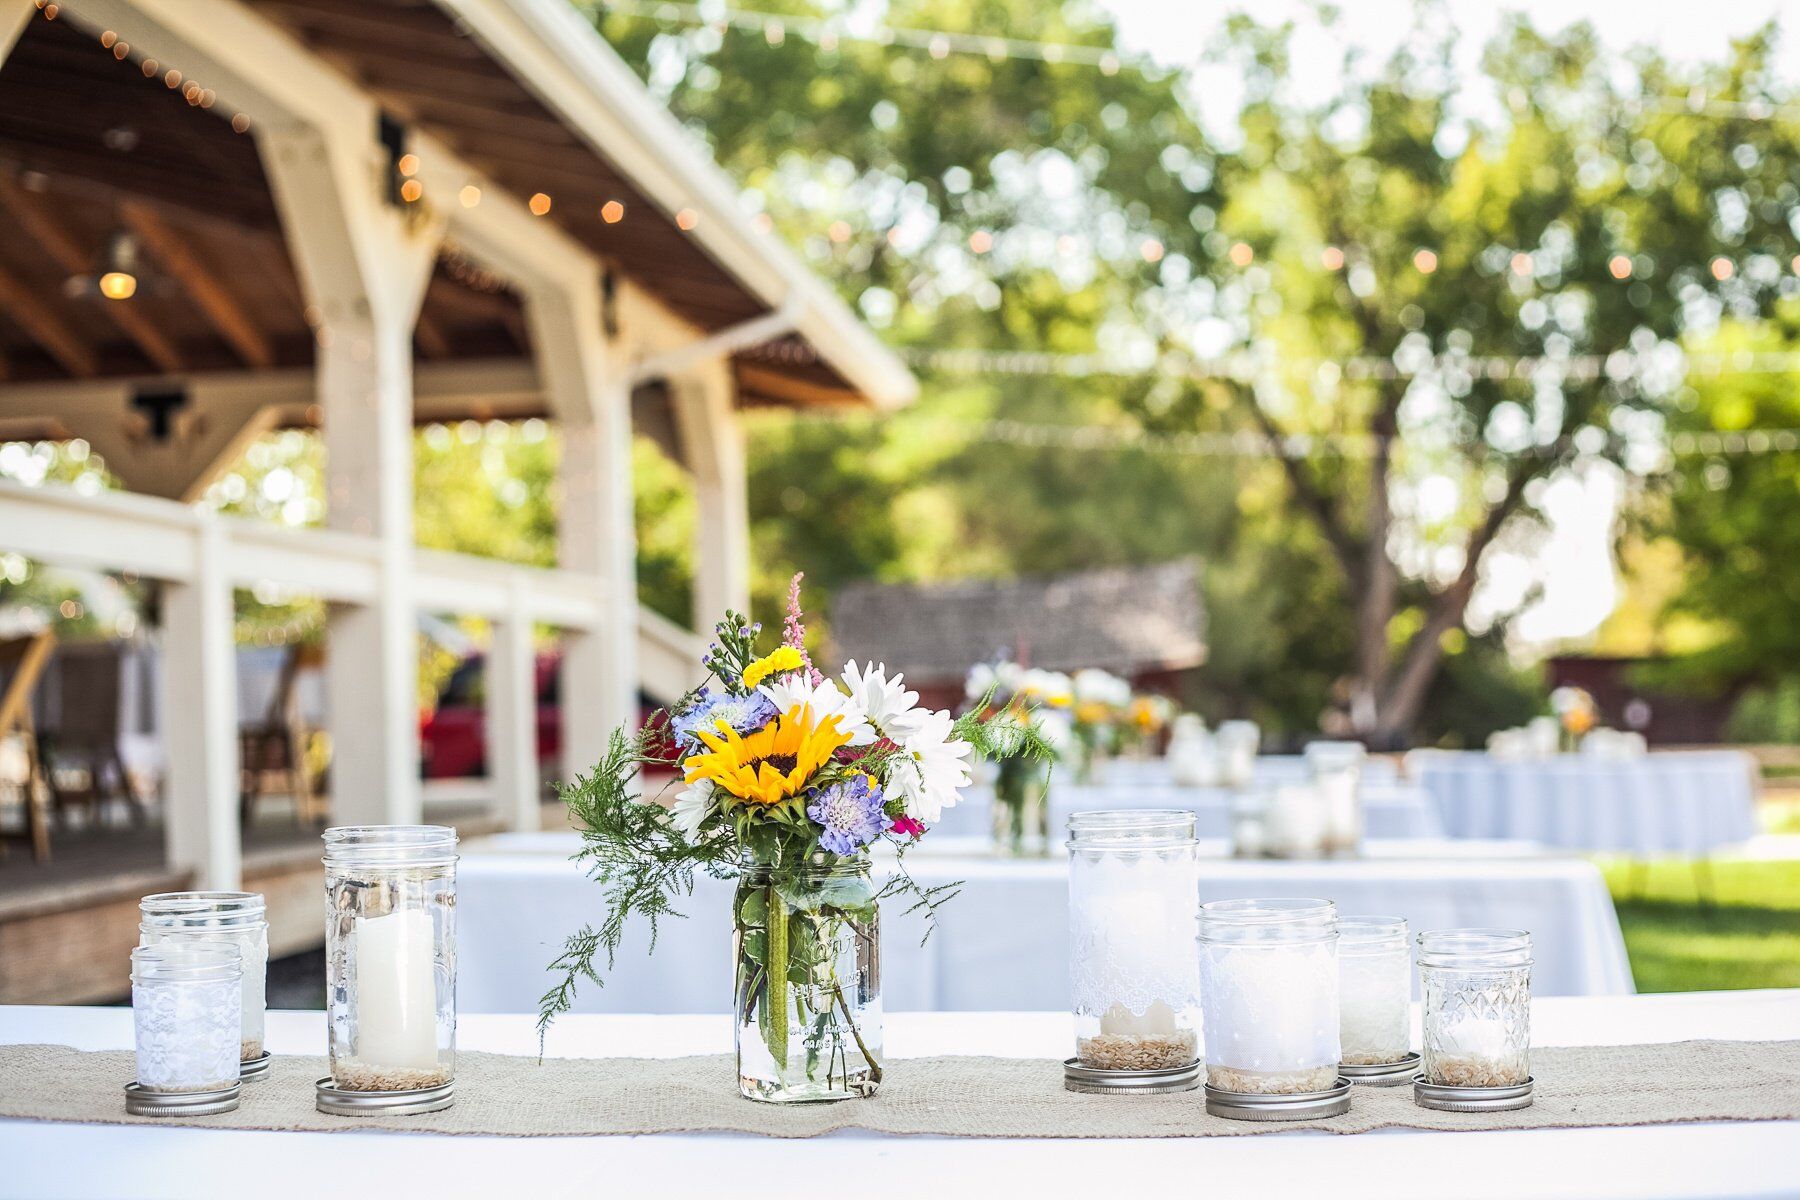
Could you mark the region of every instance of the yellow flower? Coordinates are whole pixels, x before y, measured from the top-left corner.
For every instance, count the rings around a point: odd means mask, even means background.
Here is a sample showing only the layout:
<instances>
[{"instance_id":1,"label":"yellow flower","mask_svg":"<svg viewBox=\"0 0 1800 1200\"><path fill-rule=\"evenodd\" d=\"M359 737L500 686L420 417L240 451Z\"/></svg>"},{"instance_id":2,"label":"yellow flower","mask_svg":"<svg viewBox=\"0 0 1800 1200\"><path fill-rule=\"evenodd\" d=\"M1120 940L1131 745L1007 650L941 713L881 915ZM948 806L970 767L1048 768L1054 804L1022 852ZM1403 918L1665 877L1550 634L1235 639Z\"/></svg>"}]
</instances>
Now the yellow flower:
<instances>
[{"instance_id":1,"label":"yellow flower","mask_svg":"<svg viewBox=\"0 0 1800 1200\"><path fill-rule=\"evenodd\" d=\"M1089 724L1100 724L1105 722L1111 714L1109 708L1105 704L1090 701L1080 704L1075 711L1075 719L1079 722Z\"/></svg>"},{"instance_id":2,"label":"yellow flower","mask_svg":"<svg viewBox=\"0 0 1800 1200\"><path fill-rule=\"evenodd\" d=\"M812 776L850 736L837 730L837 714L827 715L815 724L810 705L801 705L770 721L763 729L744 738L724 725L718 734L696 729L696 734L711 752L690 756L685 763L685 780L690 783L703 779L745 801L769 805L777 804L801 791Z\"/></svg>"},{"instance_id":3,"label":"yellow flower","mask_svg":"<svg viewBox=\"0 0 1800 1200\"><path fill-rule=\"evenodd\" d=\"M1073 704L1074 699L1072 693L1056 693L1047 695L1046 702L1048 706L1054 709L1069 709Z\"/></svg>"},{"instance_id":4,"label":"yellow flower","mask_svg":"<svg viewBox=\"0 0 1800 1200\"><path fill-rule=\"evenodd\" d=\"M800 668L805 661L800 651L793 647L783 645L768 655L749 664L742 675L742 686L752 690L771 674Z\"/></svg>"}]
</instances>

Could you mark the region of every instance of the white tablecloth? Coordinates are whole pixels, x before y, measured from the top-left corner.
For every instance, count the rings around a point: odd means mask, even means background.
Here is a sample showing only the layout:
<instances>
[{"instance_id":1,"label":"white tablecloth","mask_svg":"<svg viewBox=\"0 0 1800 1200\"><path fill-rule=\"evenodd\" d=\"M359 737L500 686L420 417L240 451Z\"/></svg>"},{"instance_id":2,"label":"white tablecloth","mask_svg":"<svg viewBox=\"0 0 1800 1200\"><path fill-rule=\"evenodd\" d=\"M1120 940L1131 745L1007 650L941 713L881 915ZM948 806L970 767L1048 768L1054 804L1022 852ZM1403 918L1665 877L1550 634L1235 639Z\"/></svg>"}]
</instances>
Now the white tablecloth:
<instances>
[{"instance_id":1,"label":"white tablecloth","mask_svg":"<svg viewBox=\"0 0 1800 1200\"><path fill-rule=\"evenodd\" d=\"M440 1137L375 1133L282 1133L0 1121L0 1196L8 1200L93 1200L97 1197L183 1200L312 1199L335 1196L580 1198L649 1194L715 1200L754 1181L781 1181L796 1194L844 1193L871 1200L887 1197L1189 1195L1197 1185L1220 1196L1328 1196L1344 1199L1480 1195L1525 1200L1554 1197L1774 1197L1800 1194L1800 1122L1692 1124L1635 1128L1456 1133L1392 1130L1350 1137L1296 1132L1204 1139L1045 1140L901 1137L846 1133L800 1142L735 1135L574 1138ZM1655 1043L1697 1038L1800 1039L1800 991L1538 1000L1531 1021L1536 1045ZM887 1049L894 1060L943 1053L1059 1058L1069 1053L1073 1030L1061 1013L889 1014L885 1026ZM729 1052L731 1032L724 1017L570 1016L552 1028L545 1051L561 1057ZM58 1042L89 1049L126 1049L132 1042L128 1010L0 1007L0 1042ZM459 1022L459 1047L520 1055L538 1050L532 1021L524 1016L467 1016ZM279 1012L269 1014L267 1045L277 1054L324 1053L323 1015ZM750 1189L758 1196L782 1194L772 1182Z\"/></svg>"},{"instance_id":2,"label":"white tablecloth","mask_svg":"<svg viewBox=\"0 0 1800 1200\"><path fill-rule=\"evenodd\" d=\"M1475 926L1522 928L1534 933L1534 989L1541 995L1627 994L1633 985L1616 914L1597 868L1577 859L1526 856L1517 843L1371 842L1371 857L1359 861L1283 862L1227 859L1222 843L1203 844L1200 900L1267 896L1318 896L1336 900L1342 914L1402 914L1418 929ZM904 901L883 907L883 1004L896 1011L1053 1010L1068 1005L1067 860L1001 860L920 852L908 857L909 870L923 886L962 881L962 893L943 909L930 939L920 918L903 914ZM566 935L600 919L601 890L566 859L577 844L573 834L501 835L464 854L458 879L459 1001L465 1012L532 1012L551 980L544 970ZM730 883L699 877L695 895L679 906L689 919L661 922L654 956L646 953L649 933L641 922L632 926L604 989L585 984L577 1002L580 1012L720 1012L731 994L729 939Z\"/></svg>"},{"instance_id":3,"label":"white tablecloth","mask_svg":"<svg viewBox=\"0 0 1800 1200\"><path fill-rule=\"evenodd\" d=\"M1721 846L1746 840L1755 834L1756 766L1748 754L1728 751L1658 752L1627 760L1568 754L1542 760L1500 761L1483 752L1419 751L1409 758L1408 771L1432 798L1451 837L1522 838L1571 849L1650 855L1706 856Z\"/></svg>"},{"instance_id":4,"label":"white tablecloth","mask_svg":"<svg viewBox=\"0 0 1800 1200\"><path fill-rule=\"evenodd\" d=\"M1050 825L1053 841L1061 844L1070 813L1093 809L1163 808L1192 810L1197 814L1197 832L1202 838L1229 838L1232 795L1227 789L1178 787L1166 781L1146 780L1135 784L1113 780L1101 785L1083 786L1059 775L1050 791ZM1445 835L1435 807L1423 789L1412 785L1365 783L1362 787L1365 835L1377 839L1432 838ZM955 837L987 836L991 829L992 789L984 786L971 787L958 805L945 811L933 834Z\"/></svg>"}]
</instances>

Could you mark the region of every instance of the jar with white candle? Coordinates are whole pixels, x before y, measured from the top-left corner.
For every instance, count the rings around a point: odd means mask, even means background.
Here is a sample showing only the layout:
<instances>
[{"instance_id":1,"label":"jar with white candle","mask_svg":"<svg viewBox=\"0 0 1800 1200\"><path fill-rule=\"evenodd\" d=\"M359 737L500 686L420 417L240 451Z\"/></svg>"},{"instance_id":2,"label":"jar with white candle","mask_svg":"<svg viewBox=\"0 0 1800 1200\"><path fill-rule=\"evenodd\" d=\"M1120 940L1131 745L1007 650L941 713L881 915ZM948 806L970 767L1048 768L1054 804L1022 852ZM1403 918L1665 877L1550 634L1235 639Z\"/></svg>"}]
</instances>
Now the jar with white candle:
<instances>
[{"instance_id":1,"label":"jar with white candle","mask_svg":"<svg viewBox=\"0 0 1800 1200\"><path fill-rule=\"evenodd\" d=\"M1495 1107L1520 1107L1530 1102L1530 936L1526 931L1498 929L1459 929L1423 932L1417 936L1418 960L1423 996L1423 1062L1414 1097L1423 1104L1438 1100Z\"/></svg>"},{"instance_id":2,"label":"jar with white candle","mask_svg":"<svg viewBox=\"0 0 1800 1200\"><path fill-rule=\"evenodd\" d=\"M241 960L237 946L227 941L172 941L133 949L131 956L132 999L137 1079L125 1088L127 1112L142 1115L202 1115L236 1109L240 1093L239 1048L241 1037Z\"/></svg>"},{"instance_id":3,"label":"jar with white candle","mask_svg":"<svg viewBox=\"0 0 1800 1200\"><path fill-rule=\"evenodd\" d=\"M1079 811L1069 818L1069 889L1071 986L1076 1034L1076 1057L1069 1063L1068 1084L1078 1090L1182 1090L1198 1083L1199 981L1194 949L1197 930L1198 872L1195 814L1188 810Z\"/></svg>"},{"instance_id":4,"label":"jar with white candle","mask_svg":"<svg viewBox=\"0 0 1800 1200\"><path fill-rule=\"evenodd\" d=\"M1276 898L1214 901L1201 906L1199 948L1207 1086L1210 1093L1316 1097L1339 1088L1339 981L1337 916L1333 902L1321 899Z\"/></svg>"},{"instance_id":5,"label":"jar with white candle","mask_svg":"<svg viewBox=\"0 0 1800 1200\"><path fill-rule=\"evenodd\" d=\"M1340 1018L1341 1073L1359 1083L1394 1084L1409 1081L1419 1058L1411 1049L1411 1023L1410 1012L1412 965L1405 918L1389 916L1348 916L1339 918Z\"/></svg>"},{"instance_id":6,"label":"jar with white candle","mask_svg":"<svg viewBox=\"0 0 1800 1200\"><path fill-rule=\"evenodd\" d=\"M329 829L324 835L327 900L327 1003L331 1076L319 1083L319 1108L329 1112L425 1112L450 1106L455 1048L455 874L457 835L453 828L434 826L358 826Z\"/></svg>"},{"instance_id":7,"label":"jar with white candle","mask_svg":"<svg viewBox=\"0 0 1800 1200\"><path fill-rule=\"evenodd\" d=\"M1305 749L1305 758L1314 787L1318 790L1324 818L1324 852L1334 855L1355 855L1360 848L1364 824L1360 785L1366 750L1359 742L1320 741L1308 744Z\"/></svg>"},{"instance_id":8,"label":"jar with white candle","mask_svg":"<svg viewBox=\"0 0 1800 1200\"><path fill-rule=\"evenodd\" d=\"M1289 783L1266 787L1261 794L1262 831L1264 854L1269 857L1284 859L1314 859L1322 857L1326 851L1328 823L1324 797L1319 788L1311 783Z\"/></svg>"},{"instance_id":9,"label":"jar with white candle","mask_svg":"<svg viewBox=\"0 0 1800 1200\"><path fill-rule=\"evenodd\" d=\"M1221 785L1228 788L1244 788L1250 786L1254 778L1256 761L1260 745L1260 729L1254 722L1243 720L1224 721L1219 727L1215 739L1218 755L1219 779Z\"/></svg>"},{"instance_id":10,"label":"jar with white candle","mask_svg":"<svg viewBox=\"0 0 1800 1200\"><path fill-rule=\"evenodd\" d=\"M263 1046L264 1036L268 933L265 898L257 893L221 891L196 891L154 894L140 900L140 945L148 946L191 940L228 941L238 947L241 958L242 1029L239 1050L242 1076L247 1082L265 1077L271 1059Z\"/></svg>"}]
</instances>

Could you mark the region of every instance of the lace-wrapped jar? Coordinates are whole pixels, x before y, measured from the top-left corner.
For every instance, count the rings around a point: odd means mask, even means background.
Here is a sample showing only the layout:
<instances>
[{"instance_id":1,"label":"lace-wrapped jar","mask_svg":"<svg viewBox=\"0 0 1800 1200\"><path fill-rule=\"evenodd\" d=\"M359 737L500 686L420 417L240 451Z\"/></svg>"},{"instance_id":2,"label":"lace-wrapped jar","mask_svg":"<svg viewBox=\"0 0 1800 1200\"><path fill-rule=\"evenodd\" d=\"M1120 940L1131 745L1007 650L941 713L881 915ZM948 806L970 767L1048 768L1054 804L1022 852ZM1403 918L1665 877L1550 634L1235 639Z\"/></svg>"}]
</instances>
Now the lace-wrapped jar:
<instances>
[{"instance_id":1,"label":"lace-wrapped jar","mask_svg":"<svg viewBox=\"0 0 1800 1200\"><path fill-rule=\"evenodd\" d=\"M258 1077L247 1072L252 1065L267 1066L264 1041L268 933L264 897L254 892L197 891L154 894L140 901L140 945L148 946L197 940L230 942L238 947L241 959L242 1025L239 1054L248 1078Z\"/></svg>"},{"instance_id":2,"label":"lace-wrapped jar","mask_svg":"<svg viewBox=\"0 0 1800 1200\"><path fill-rule=\"evenodd\" d=\"M1253 783L1260 744L1260 729L1254 722L1243 720L1224 721L1219 727L1215 739L1218 761L1218 778L1221 786L1232 789L1248 788Z\"/></svg>"},{"instance_id":3,"label":"lace-wrapped jar","mask_svg":"<svg viewBox=\"0 0 1800 1200\"><path fill-rule=\"evenodd\" d=\"M1530 934L1521 930L1461 929L1423 932L1418 937L1418 958L1423 994L1423 1059L1421 1079L1428 1084L1451 1088L1514 1088L1526 1084L1530 1076Z\"/></svg>"},{"instance_id":4,"label":"lace-wrapped jar","mask_svg":"<svg viewBox=\"0 0 1800 1200\"><path fill-rule=\"evenodd\" d=\"M1310 1094L1334 1088L1340 1059L1337 923L1334 903L1320 899L1251 899L1214 901L1200 909L1200 960L1208 1088L1230 1093L1271 1094Z\"/></svg>"},{"instance_id":5,"label":"lace-wrapped jar","mask_svg":"<svg viewBox=\"0 0 1800 1200\"><path fill-rule=\"evenodd\" d=\"M319 1107L326 1112L432 1111L450 1104L455 1050L455 829L437 826L359 826L328 829L324 834L327 902L327 1003L331 1076L319 1084Z\"/></svg>"},{"instance_id":6,"label":"lace-wrapped jar","mask_svg":"<svg viewBox=\"0 0 1800 1200\"><path fill-rule=\"evenodd\" d=\"M237 946L227 942L181 941L138 947L131 952L132 999L137 1073L136 1088L145 1093L216 1093L239 1086L239 1049L241 1030L241 962Z\"/></svg>"},{"instance_id":7,"label":"lace-wrapped jar","mask_svg":"<svg viewBox=\"0 0 1800 1200\"><path fill-rule=\"evenodd\" d=\"M1319 741L1305 746L1305 758L1313 785L1318 791L1323 813L1323 851L1330 855L1352 856L1358 853L1363 836L1364 818L1361 794L1361 778L1366 751L1361 742Z\"/></svg>"},{"instance_id":8,"label":"lace-wrapped jar","mask_svg":"<svg viewBox=\"0 0 1800 1200\"><path fill-rule=\"evenodd\" d=\"M1197 929L1198 882L1195 814L1186 811L1134 810L1074 813L1069 820L1071 969L1077 1064L1096 1071L1164 1071L1191 1068L1197 1060L1199 982L1194 946Z\"/></svg>"},{"instance_id":9,"label":"lace-wrapped jar","mask_svg":"<svg viewBox=\"0 0 1800 1200\"><path fill-rule=\"evenodd\" d=\"M1384 916L1352 916L1339 918L1340 1026L1342 1073L1361 1082L1399 1083L1408 1080L1418 1057L1410 1050L1412 965L1405 918Z\"/></svg>"}]
</instances>

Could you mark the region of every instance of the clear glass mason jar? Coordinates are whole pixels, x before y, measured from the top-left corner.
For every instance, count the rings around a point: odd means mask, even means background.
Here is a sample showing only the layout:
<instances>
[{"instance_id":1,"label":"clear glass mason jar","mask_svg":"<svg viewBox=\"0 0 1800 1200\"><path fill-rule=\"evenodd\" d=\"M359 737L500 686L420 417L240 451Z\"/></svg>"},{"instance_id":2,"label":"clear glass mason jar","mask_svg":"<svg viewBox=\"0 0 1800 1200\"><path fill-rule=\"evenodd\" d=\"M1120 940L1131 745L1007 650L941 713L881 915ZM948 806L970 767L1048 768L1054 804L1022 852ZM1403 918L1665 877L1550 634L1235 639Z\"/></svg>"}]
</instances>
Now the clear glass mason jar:
<instances>
[{"instance_id":1,"label":"clear glass mason jar","mask_svg":"<svg viewBox=\"0 0 1800 1200\"><path fill-rule=\"evenodd\" d=\"M1339 918L1340 1016L1341 1062L1352 1066L1398 1063L1410 1055L1412 965L1405 918L1386 916L1348 916Z\"/></svg>"},{"instance_id":2,"label":"clear glass mason jar","mask_svg":"<svg viewBox=\"0 0 1800 1200\"><path fill-rule=\"evenodd\" d=\"M264 896L255 893L194 891L154 894L140 900L140 945L148 946L181 941L228 941L238 947L241 959L242 1027L239 1052L241 1062L251 1062L262 1056L265 1024L268 929Z\"/></svg>"},{"instance_id":3,"label":"clear glass mason jar","mask_svg":"<svg viewBox=\"0 0 1800 1200\"><path fill-rule=\"evenodd\" d=\"M1199 1019L1199 977L1194 951L1198 914L1196 818L1193 812L1173 810L1078 811L1069 818L1070 881L1069 886L1071 991L1076 1032L1076 1058L1082 1066L1102 1070L1164 1070L1191 1065L1197 1058Z\"/></svg>"},{"instance_id":4,"label":"clear glass mason jar","mask_svg":"<svg viewBox=\"0 0 1800 1200\"><path fill-rule=\"evenodd\" d=\"M327 905L327 999L332 1085L345 1091L403 1091L442 1087L453 1080L455 1045L455 874L457 835L453 828L435 826L354 826L329 829L324 833Z\"/></svg>"},{"instance_id":5,"label":"clear glass mason jar","mask_svg":"<svg viewBox=\"0 0 1800 1200\"><path fill-rule=\"evenodd\" d=\"M742 861L734 902L735 1045L741 1095L765 1102L823 1101L872 1096L882 1080L882 1022L878 903L867 857L819 856L818 861L792 865L773 863L747 854Z\"/></svg>"},{"instance_id":6,"label":"clear glass mason jar","mask_svg":"<svg viewBox=\"0 0 1800 1200\"><path fill-rule=\"evenodd\" d=\"M1424 932L1418 935L1418 959L1423 995L1423 1077L1427 1083L1456 1087L1504 1087L1523 1084L1530 1076L1530 936L1526 931L1497 929L1458 929Z\"/></svg>"},{"instance_id":7,"label":"clear glass mason jar","mask_svg":"<svg viewBox=\"0 0 1800 1200\"><path fill-rule=\"evenodd\" d=\"M1267 787L1261 790L1261 810L1264 853L1267 857L1282 859L1315 859L1324 856L1327 846L1328 820L1324 796L1316 785L1309 782L1280 784Z\"/></svg>"},{"instance_id":8,"label":"clear glass mason jar","mask_svg":"<svg viewBox=\"0 0 1800 1200\"><path fill-rule=\"evenodd\" d=\"M238 1085L242 1014L241 961L237 946L231 942L194 940L140 946L131 953L132 1000L138 1087L147 1092L173 1093L214 1091Z\"/></svg>"},{"instance_id":9,"label":"clear glass mason jar","mask_svg":"<svg viewBox=\"0 0 1800 1200\"><path fill-rule=\"evenodd\" d=\"M1255 778L1256 762L1260 747L1260 728L1253 722L1242 719L1222 722L1214 739L1219 758L1219 780L1221 785L1228 788L1248 788Z\"/></svg>"},{"instance_id":10,"label":"clear glass mason jar","mask_svg":"<svg viewBox=\"0 0 1800 1200\"><path fill-rule=\"evenodd\" d=\"M1360 785L1366 750L1360 742L1320 741L1308 744L1305 749L1305 758L1314 787L1318 790L1324 817L1323 851L1331 855L1354 855L1359 851L1363 835L1364 821Z\"/></svg>"},{"instance_id":11,"label":"clear glass mason jar","mask_svg":"<svg viewBox=\"0 0 1800 1200\"><path fill-rule=\"evenodd\" d=\"M1019 755L999 759L996 769L992 810L995 852L1001 856L1040 857L1049 853L1048 764L1032 761Z\"/></svg>"},{"instance_id":12,"label":"clear glass mason jar","mask_svg":"<svg viewBox=\"0 0 1800 1200\"><path fill-rule=\"evenodd\" d=\"M1335 1087L1340 1062L1338 937L1335 904L1323 899L1276 898L1214 901L1201 906L1199 939L1207 1081L1210 1088L1237 1093L1286 1094L1323 1091Z\"/></svg>"}]
</instances>

